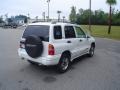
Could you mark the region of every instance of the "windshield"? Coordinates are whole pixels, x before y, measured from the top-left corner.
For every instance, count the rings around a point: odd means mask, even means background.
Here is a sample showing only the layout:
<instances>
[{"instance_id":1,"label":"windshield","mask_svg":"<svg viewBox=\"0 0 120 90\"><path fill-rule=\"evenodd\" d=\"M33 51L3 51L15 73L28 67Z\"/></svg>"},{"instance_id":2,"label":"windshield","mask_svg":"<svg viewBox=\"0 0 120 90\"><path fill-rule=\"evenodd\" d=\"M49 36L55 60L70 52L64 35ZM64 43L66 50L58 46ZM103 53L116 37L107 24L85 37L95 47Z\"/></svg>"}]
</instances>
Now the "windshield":
<instances>
[{"instance_id":1,"label":"windshield","mask_svg":"<svg viewBox=\"0 0 120 90\"><path fill-rule=\"evenodd\" d=\"M29 37L27 36L33 35L37 36L41 38L41 40L45 41L49 41L49 26L45 25L31 25L27 26L27 27L24 32L23 37L24 38Z\"/></svg>"}]
</instances>

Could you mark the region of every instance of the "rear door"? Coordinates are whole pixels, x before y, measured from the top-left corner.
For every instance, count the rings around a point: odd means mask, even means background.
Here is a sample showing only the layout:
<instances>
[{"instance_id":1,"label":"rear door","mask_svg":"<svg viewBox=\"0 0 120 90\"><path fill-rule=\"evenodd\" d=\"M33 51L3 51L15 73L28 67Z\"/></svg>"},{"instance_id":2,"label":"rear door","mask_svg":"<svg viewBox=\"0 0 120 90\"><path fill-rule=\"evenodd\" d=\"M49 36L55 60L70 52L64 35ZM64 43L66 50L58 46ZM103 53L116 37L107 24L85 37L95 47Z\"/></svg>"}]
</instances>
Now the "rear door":
<instances>
[{"instance_id":1,"label":"rear door","mask_svg":"<svg viewBox=\"0 0 120 90\"><path fill-rule=\"evenodd\" d=\"M78 55L79 50L78 49L78 40L77 42L75 31L73 26L64 26L65 40L65 41L68 45L66 46L69 47L72 54L71 58L73 59L77 57Z\"/></svg>"},{"instance_id":2,"label":"rear door","mask_svg":"<svg viewBox=\"0 0 120 90\"><path fill-rule=\"evenodd\" d=\"M81 28L82 27L76 26L75 25L76 36L78 43L78 47L77 45L79 52L79 54L82 55L88 52L89 48L89 43L85 33Z\"/></svg>"},{"instance_id":3,"label":"rear door","mask_svg":"<svg viewBox=\"0 0 120 90\"><path fill-rule=\"evenodd\" d=\"M48 25L31 25L27 26L27 28L25 30L22 38L25 39L29 36L34 35L38 37L42 40L43 46L43 54L42 52L41 56L45 56L48 55L48 48L49 40L49 36L50 26Z\"/></svg>"}]
</instances>

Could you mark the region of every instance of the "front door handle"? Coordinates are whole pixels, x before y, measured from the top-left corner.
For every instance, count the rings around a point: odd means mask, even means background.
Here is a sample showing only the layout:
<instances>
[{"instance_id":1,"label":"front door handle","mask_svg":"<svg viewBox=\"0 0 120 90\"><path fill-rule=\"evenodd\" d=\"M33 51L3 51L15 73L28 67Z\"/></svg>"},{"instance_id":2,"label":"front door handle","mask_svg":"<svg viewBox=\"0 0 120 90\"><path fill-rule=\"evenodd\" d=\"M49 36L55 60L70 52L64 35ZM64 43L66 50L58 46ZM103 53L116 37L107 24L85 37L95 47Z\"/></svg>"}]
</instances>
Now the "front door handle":
<instances>
[{"instance_id":1,"label":"front door handle","mask_svg":"<svg viewBox=\"0 0 120 90\"><path fill-rule=\"evenodd\" d=\"M81 42L84 41L80 39L79 41Z\"/></svg>"},{"instance_id":2,"label":"front door handle","mask_svg":"<svg viewBox=\"0 0 120 90\"><path fill-rule=\"evenodd\" d=\"M71 43L71 41L67 41L67 43Z\"/></svg>"}]
</instances>

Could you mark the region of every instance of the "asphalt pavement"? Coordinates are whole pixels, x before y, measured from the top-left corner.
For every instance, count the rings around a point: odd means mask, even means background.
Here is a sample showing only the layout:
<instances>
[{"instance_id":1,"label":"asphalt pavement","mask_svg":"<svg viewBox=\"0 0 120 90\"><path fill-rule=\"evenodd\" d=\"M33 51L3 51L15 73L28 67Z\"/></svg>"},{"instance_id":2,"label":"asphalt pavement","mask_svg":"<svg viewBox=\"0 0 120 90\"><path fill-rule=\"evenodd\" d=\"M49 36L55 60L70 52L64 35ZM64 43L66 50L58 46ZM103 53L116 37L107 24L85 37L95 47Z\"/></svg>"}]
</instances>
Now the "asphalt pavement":
<instances>
[{"instance_id":1,"label":"asphalt pavement","mask_svg":"<svg viewBox=\"0 0 120 90\"><path fill-rule=\"evenodd\" d=\"M19 41L21 37L23 30L23 28L15 29L4 29L0 28L0 90L120 90L120 41L112 40L108 39L96 38L96 48L94 57L90 58L85 56L83 56L75 60L72 65L69 71L63 74L58 74L56 71L55 67L51 67L35 66L31 65L26 61L21 60L17 54L17 50L19 46Z\"/></svg>"}]
</instances>

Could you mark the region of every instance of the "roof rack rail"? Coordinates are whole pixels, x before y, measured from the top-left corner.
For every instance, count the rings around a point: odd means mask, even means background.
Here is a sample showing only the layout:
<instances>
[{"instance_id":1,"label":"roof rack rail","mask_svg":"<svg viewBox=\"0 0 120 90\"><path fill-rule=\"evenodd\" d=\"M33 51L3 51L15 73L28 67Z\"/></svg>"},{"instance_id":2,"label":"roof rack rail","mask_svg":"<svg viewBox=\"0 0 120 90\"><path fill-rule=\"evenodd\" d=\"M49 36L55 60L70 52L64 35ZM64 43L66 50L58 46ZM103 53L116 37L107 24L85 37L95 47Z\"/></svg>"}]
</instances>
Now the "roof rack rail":
<instances>
[{"instance_id":1,"label":"roof rack rail","mask_svg":"<svg viewBox=\"0 0 120 90\"><path fill-rule=\"evenodd\" d=\"M59 20L51 20L52 25L53 24L60 23L65 23L76 24L76 23L65 20L63 21L64 20L57 21Z\"/></svg>"},{"instance_id":2,"label":"roof rack rail","mask_svg":"<svg viewBox=\"0 0 120 90\"><path fill-rule=\"evenodd\" d=\"M41 22L48 22L53 24L60 23L66 23L75 24L77 23L71 22L67 20L59 19L61 20L55 19L44 20L40 19L42 20L32 22L32 23Z\"/></svg>"}]
</instances>

